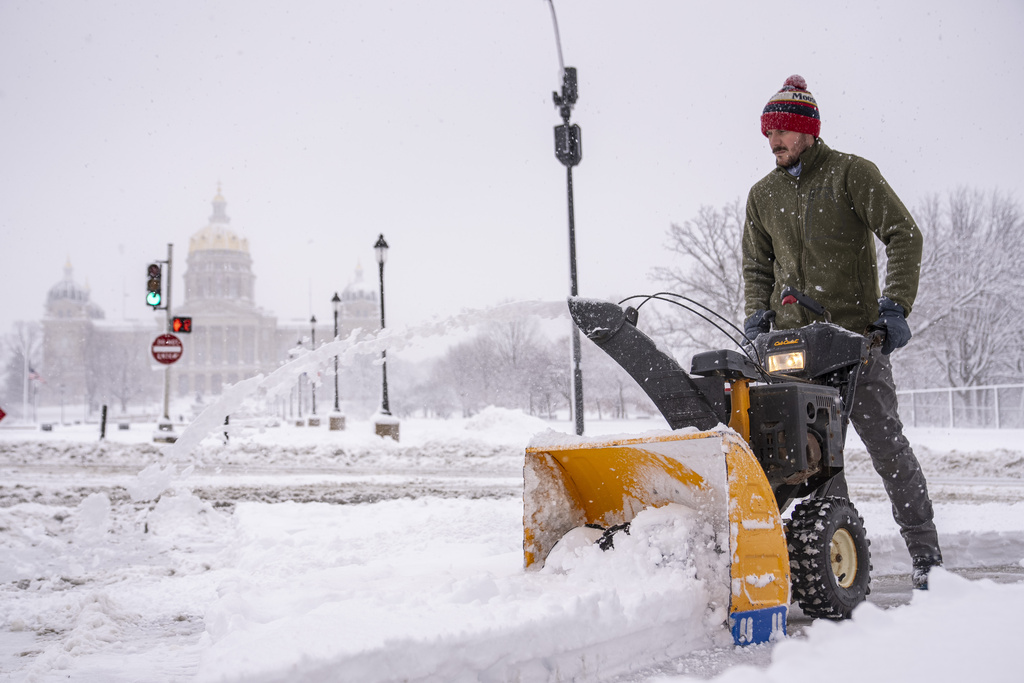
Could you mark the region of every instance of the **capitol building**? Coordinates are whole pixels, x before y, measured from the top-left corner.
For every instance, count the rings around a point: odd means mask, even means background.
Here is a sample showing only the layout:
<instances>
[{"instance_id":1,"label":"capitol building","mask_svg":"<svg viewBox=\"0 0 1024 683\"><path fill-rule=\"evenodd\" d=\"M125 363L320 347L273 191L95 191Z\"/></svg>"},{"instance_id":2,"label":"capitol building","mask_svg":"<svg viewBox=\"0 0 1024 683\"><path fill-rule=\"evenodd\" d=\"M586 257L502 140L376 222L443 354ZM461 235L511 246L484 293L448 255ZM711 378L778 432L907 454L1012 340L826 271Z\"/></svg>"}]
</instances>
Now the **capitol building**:
<instances>
[{"instance_id":1,"label":"capitol building","mask_svg":"<svg viewBox=\"0 0 1024 683\"><path fill-rule=\"evenodd\" d=\"M254 296L256 275L247 240L231 229L226 200L218 188L207 225L190 236L184 271L184 296L174 295L172 315L192 317L192 334L179 334L185 347L181 358L170 367L171 397L201 404L220 394L225 386L259 374L269 374L293 356L301 342L309 347L311 329L308 323L281 324L273 314L259 307ZM47 293L43 321L42 367L32 368L46 379L35 398L39 404L86 404L90 410L107 403L115 412L153 402L163 395L163 371L149 353L154 336L165 332L163 315L148 323L107 321L103 309L90 299L90 290L76 283L70 261L65 265L63 276ZM362 269L358 265L351 281L340 293L339 335L344 338L352 329L377 330L379 326L378 292L362 280ZM333 320L322 322L317 345L333 336Z\"/></svg>"}]
</instances>

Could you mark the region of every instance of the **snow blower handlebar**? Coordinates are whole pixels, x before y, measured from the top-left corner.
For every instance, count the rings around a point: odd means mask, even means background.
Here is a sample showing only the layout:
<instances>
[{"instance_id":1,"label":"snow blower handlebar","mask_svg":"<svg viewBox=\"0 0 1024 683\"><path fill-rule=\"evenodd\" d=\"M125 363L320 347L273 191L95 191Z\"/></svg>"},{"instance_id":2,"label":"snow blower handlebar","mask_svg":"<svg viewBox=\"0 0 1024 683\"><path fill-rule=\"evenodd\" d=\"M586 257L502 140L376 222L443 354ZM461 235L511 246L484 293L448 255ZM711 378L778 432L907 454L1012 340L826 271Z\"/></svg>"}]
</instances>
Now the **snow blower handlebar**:
<instances>
[{"instance_id":1,"label":"snow blower handlebar","mask_svg":"<svg viewBox=\"0 0 1024 683\"><path fill-rule=\"evenodd\" d=\"M781 301L782 305L800 304L815 314L823 317L826 322L831 323L831 316L828 310L816 300L791 286L785 286L781 293ZM887 336L887 328L876 323L872 323L868 328L866 334L869 341L869 348L880 346L884 343Z\"/></svg>"}]
</instances>

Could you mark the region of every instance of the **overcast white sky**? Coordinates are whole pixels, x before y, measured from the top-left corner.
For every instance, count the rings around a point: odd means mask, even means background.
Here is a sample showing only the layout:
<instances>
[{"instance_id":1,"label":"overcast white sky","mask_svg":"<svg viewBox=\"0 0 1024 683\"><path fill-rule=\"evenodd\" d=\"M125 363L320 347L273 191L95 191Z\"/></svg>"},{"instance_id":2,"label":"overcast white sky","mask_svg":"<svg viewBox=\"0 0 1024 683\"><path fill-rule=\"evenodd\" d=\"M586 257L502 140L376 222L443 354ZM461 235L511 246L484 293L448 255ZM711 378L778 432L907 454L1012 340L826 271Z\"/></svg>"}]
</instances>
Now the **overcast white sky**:
<instances>
[{"instance_id":1,"label":"overcast white sky","mask_svg":"<svg viewBox=\"0 0 1024 683\"><path fill-rule=\"evenodd\" d=\"M316 2L253 1L187 2L0 0L0 334L16 320L37 320L66 260L110 320L151 318L144 301L144 267L175 243L177 302L189 236L206 225L220 181L234 229L250 241L260 305L283 320L330 317L330 297L349 282L358 263L375 279L373 243L382 232L392 247L386 269L388 324L403 325L508 299L559 299L569 293L565 173L554 157L552 128L560 122L550 95L561 83L547 0L320 1ZM803 74L819 104L827 144L874 160L908 205L962 185L1020 195L1024 184L1024 2L718 2L556 0L566 62L580 71L580 100L572 118L583 128L584 159L574 172L580 289L585 296L618 297L652 290L650 268L668 262L663 247L669 223L691 219L701 204L718 206L741 197L774 163L758 124L761 108L791 73Z\"/></svg>"}]
</instances>

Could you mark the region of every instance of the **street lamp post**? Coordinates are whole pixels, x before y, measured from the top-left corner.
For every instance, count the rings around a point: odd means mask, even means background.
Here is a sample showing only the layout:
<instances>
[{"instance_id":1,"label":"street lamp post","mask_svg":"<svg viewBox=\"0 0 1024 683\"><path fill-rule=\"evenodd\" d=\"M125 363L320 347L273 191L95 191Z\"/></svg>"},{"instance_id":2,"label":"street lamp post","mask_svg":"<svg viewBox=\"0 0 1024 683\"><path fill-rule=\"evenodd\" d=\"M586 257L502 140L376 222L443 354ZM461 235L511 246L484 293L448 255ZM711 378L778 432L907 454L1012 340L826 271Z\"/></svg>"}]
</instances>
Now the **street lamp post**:
<instances>
[{"instance_id":1,"label":"street lamp post","mask_svg":"<svg viewBox=\"0 0 1024 683\"><path fill-rule=\"evenodd\" d=\"M316 413L316 378L310 374L311 396L311 414L308 420L308 424L312 427L320 425L320 420ZM316 319L314 314L310 319L311 329L311 352L315 351L316 346L315 341Z\"/></svg>"},{"instance_id":2,"label":"street lamp post","mask_svg":"<svg viewBox=\"0 0 1024 683\"><path fill-rule=\"evenodd\" d=\"M397 441L399 437L399 423L391 414L389 406L386 365L386 349L381 351L382 367L382 396L381 405L375 421L376 433L380 436L389 436ZM384 283L384 265L389 247L381 233L374 246L376 257L379 267L381 331L385 330Z\"/></svg>"},{"instance_id":3,"label":"street lamp post","mask_svg":"<svg viewBox=\"0 0 1024 683\"><path fill-rule=\"evenodd\" d=\"M329 417L329 431L345 430L345 417L341 412L339 406L338 374L339 368L338 359L338 355L334 354L334 406L333 411ZM331 300L333 312L334 330L334 342L338 341L339 335L339 318L341 299L336 291Z\"/></svg>"},{"instance_id":4,"label":"street lamp post","mask_svg":"<svg viewBox=\"0 0 1024 683\"><path fill-rule=\"evenodd\" d=\"M302 393L301 389L302 381L302 374L300 373L297 378L296 391L296 408L297 412L295 424L300 427L305 425L302 414ZM300 336L294 349L288 353L292 359L298 358L302 352L302 340Z\"/></svg>"},{"instance_id":5,"label":"street lamp post","mask_svg":"<svg viewBox=\"0 0 1024 683\"><path fill-rule=\"evenodd\" d=\"M566 67L562 54L560 36L553 2L549 2L555 31L557 51L563 79L561 94L553 92L554 103L560 110L563 124L555 127L555 156L566 167L569 240L570 274L570 291L572 298L578 296L572 168L580 163L582 156L581 131L579 125L570 123L571 111L578 99L577 72L574 67ZM584 431L584 407L579 328L573 323L571 330L573 365L573 404L577 435L582 435Z\"/></svg>"}]
</instances>

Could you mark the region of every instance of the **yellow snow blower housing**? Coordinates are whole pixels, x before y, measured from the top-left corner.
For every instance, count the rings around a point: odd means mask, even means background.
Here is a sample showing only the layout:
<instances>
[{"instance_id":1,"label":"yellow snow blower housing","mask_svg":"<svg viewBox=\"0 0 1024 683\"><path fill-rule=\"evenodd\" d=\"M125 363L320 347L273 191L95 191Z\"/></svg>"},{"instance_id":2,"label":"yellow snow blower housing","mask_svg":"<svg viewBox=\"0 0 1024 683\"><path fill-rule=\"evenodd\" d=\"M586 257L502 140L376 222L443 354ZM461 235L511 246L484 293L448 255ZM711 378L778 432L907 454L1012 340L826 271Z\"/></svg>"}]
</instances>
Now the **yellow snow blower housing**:
<instances>
[{"instance_id":1,"label":"yellow snow blower housing","mask_svg":"<svg viewBox=\"0 0 1024 683\"><path fill-rule=\"evenodd\" d=\"M532 446L526 450L524 473L524 557L527 568L539 568L556 542L572 529L592 523L606 528L630 522L642 509L676 503L698 510L719 533L728 528L731 586L730 623L736 644L763 642L776 633L785 633L790 591L789 560L784 529L774 495L762 469L745 442L730 429L723 427L708 431L691 430L609 441L582 438Z\"/></svg>"}]
</instances>

